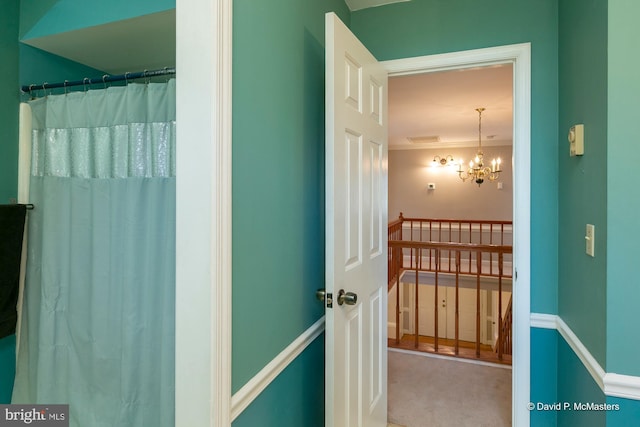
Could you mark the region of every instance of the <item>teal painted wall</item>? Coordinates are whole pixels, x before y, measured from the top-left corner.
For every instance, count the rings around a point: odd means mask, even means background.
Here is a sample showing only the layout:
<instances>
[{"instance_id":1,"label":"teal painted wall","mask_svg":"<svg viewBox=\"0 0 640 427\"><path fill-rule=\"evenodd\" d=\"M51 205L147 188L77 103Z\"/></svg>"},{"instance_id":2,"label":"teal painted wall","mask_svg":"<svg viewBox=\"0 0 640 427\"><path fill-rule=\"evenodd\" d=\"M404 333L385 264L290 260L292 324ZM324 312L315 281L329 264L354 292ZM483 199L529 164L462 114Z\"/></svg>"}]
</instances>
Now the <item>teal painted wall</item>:
<instances>
[{"instance_id":1,"label":"teal painted wall","mask_svg":"<svg viewBox=\"0 0 640 427\"><path fill-rule=\"evenodd\" d=\"M2 66L0 66L0 204L8 203L10 198L17 198L17 164L18 148L17 141L18 135L19 91L17 90L19 82L19 71L18 60L19 56L18 41L18 26L19 0L9 0L0 2L0 58L2 58Z\"/></svg>"},{"instance_id":2,"label":"teal painted wall","mask_svg":"<svg viewBox=\"0 0 640 427\"><path fill-rule=\"evenodd\" d=\"M51 82L62 82L65 80L81 80L85 77L96 77L104 74L103 70L98 70L67 59L27 45L20 44L19 48L20 56L20 86L35 84L40 84L46 81ZM47 93L64 93L64 89L58 89L56 90L47 90ZM73 88L69 88L68 91L85 89L81 86ZM43 91L36 91L37 96L42 96ZM27 94L22 96L27 98Z\"/></svg>"},{"instance_id":3,"label":"teal painted wall","mask_svg":"<svg viewBox=\"0 0 640 427\"><path fill-rule=\"evenodd\" d=\"M558 342L559 338L558 333L555 329L551 329L531 328L531 384L530 401L536 405L539 403L554 403L558 401L557 387L558 367ZM535 409L530 412L530 423L532 427L541 426L549 427L557 425L557 415L555 411L540 411Z\"/></svg>"},{"instance_id":4,"label":"teal painted wall","mask_svg":"<svg viewBox=\"0 0 640 427\"><path fill-rule=\"evenodd\" d=\"M516 1L510 0L413 0L413 1L357 11L352 14L352 30L379 60L385 60L527 42L531 42L532 60L532 93L531 160L539 172L532 178L531 203L531 312L556 313L558 269L557 232L558 195L557 191L558 169L557 131L558 127L558 62L557 39L558 35L557 0Z\"/></svg>"},{"instance_id":5,"label":"teal painted wall","mask_svg":"<svg viewBox=\"0 0 640 427\"><path fill-rule=\"evenodd\" d=\"M322 334L272 382L264 392L254 400L250 406L232 423L232 427L254 427L259 426L272 427L321 427L325 425L324 410L324 344L324 334Z\"/></svg>"},{"instance_id":6,"label":"teal painted wall","mask_svg":"<svg viewBox=\"0 0 640 427\"><path fill-rule=\"evenodd\" d=\"M573 407L573 403L589 403L602 404L606 403L605 396L577 356L562 337L558 338L558 402L567 403ZM557 412L558 427L600 427L608 425L606 419L607 415L606 411L589 411L561 410Z\"/></svg>"},{"instance_id":7,"label":"teal painted wall","mask_svg":"<svg viewBox=\"0 0 640 427\"><path fill-rule=\"evenodd\" d=\"M0 2L0 57L2 61L0 68L0 204L7 204L11 198L17 198L18 130L18 111L19 94L17 89L18 85L18 24L19 0L8 0ZM9 403L13 385L13 381L15 373L15 335L0 339L0 404Z\"/></svg>"},{"instance_id":8,"label":"teal painted wall","mask_svg":"<svg viewBox=\"0 0 640 427\"><path fill-rule=\"evenodd\" d=\"M0 404L7 404L11 402L11 397L15 376L15 363L16 365L15 355L16 347L15 349L16 339L15 335L11 335L0 340Z\"/></svg>"},{"instance_id":9,"label":"teal painted wall","mask_svg":"<svg viewBox=\"0 0 640 427\"><path fill-rule=\"evenodd\" d=\"M632 178L636 160L640 155L640 147L636 125L639 117L638 101L640 97L640 90L638 42L640 38L640 2L633 0L609 0L608 29L608 92L608 141L606 159L608 165L607 182L608 233L606 242L608 259L607 274L607 327L606 340L607 346L606 371L622 374L640 376L640 364L638 358L640 351L640 340L629 333L637 322L640 297L640 283L637 272L638 240L640 236L638 225L638 213L640 209L640 190Z\"/></svg>"},{"instance_id":10,"label":"teal painted wall","mask_svg":"<svg viewBox=\"0 0 640 427\"><path fill-rule=\"evenodd\" d=\"M324 314L323 305L314 298L316 289L324 287L324 13L333 9L348 23L349 12L342 0L324 1L281 0L266 2L235 0L234 5L233 44L233 309L232 388L235 392ZM291 384L292 390L299 390L299 386Z\"/></svg>"},{"instance_id":11,"label":"teal painted wall","mask_svg":"<svg viewBox=\"0 0 640 427\"><path fill-rule=\"evenodd\" d=\"M603 368L606 362L606 319L607 221L607 54L607 0L560 0L559 5L559 107L560 112L558 141L559 161L559 274L558 298L559 314ZM570 157L567 135L570 126L581 123L585 126L585 156ZM594 224L596 240L595 258L585 254L585 224Z\"/></svg>"},{"instance_id":12,"label":"teal painted wall","mask_svg":"<svg viewBox=\"0 0 640 427\"><path fill-rule=\"evenodd\" d=\"M606 397L606 403L612 405L618 405L619 410L612 410L607 412L606 417L606 423L607 427L625 427L637 425L640 418L640 401L625 399L614 397Z\"/></svg>"},{"instance_id":13,"label":"teal painted wall","mask_svg":"<svg viewBox=\"0 0 640 427\"><path fill-rule=\"evenodd\" d=\"M556 330L531 328L531 369L532 375L531 402L535 405L542 403L552 404L560 402L561 406L565 403L570 404L571 410L555 410L543 411L535 409L530 412L532 427L542 426L549 427L557 426L566 427L624 427L637 425L640 418L640 401L606 396L594 380L583 364L564 339ZM599 411L576 411L573 407L574 403L588 403L618 405L619 410Z\"/></svg>"},{"instance_id":14,"label":"teal painted wall","mask_svg":"<svg viewBox=\"0 0 640 427\"><path fill-rule=\"evenodd\" d=\"M175 0L113 0L101 2L80 0L22 0L20 23L20 34L22 40L50 35L131 18L175 8Z\"/></svg>"}]
</instances>

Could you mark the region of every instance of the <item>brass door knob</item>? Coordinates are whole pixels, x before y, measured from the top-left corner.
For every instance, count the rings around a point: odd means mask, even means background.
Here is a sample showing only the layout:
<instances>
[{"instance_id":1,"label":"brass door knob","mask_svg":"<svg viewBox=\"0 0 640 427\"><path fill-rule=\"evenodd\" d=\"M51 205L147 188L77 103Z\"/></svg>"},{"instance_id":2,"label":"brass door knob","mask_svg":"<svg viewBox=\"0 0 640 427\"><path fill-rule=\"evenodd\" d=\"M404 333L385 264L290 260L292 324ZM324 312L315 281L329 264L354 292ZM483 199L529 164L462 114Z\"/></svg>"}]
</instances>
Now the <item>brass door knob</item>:
<instances>
[{"instance_id":1,"label":"brass door knob","mask_svg":"<svg viewBox=\"0 0 640 427\"><path fill-rule=\"evenodd\" d=\"M356 294L352 292L345 292L344 290L340 290L338 296L338 304L341 305L345 304L350 305L356 305L357 301L357 294Z\"/></svg>"}]
</instances>

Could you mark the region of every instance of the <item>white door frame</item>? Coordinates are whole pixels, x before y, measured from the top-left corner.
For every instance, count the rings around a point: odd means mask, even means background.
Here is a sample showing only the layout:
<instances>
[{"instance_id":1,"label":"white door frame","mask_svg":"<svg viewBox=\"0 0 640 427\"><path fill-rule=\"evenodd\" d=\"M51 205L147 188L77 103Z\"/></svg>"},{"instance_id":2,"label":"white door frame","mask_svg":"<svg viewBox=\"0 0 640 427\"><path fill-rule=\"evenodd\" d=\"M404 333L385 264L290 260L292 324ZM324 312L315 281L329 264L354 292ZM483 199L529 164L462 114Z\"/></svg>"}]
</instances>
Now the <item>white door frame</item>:
<instances>
[{"instance_id":1,"label":"white door frame","mask_svg":"<svg viewBox=\"0 0 640 427\"><path fill-rule=\"evenodd\" d=\"M177 427L192 426L229 427L231 407L231 217L232 47L232 0L176 0L176 52L177 86L176 101L177 127L176 252L176 282L175 423Z\"/></svg>"},{"instance_id":2,"label":"white door frame","mask_svg":"<svg viewBox=\"0 0 640 427\"><path fill-rule=\"evenodd\" d=\"M508 63L513 63L514 75L513 91L514 97L513 152L514 188L513 210L514 214L513 248L514 268L513 305L514 314L513 335L512 424L518 427L527 427L531 424L527 407L530 395L530 174L531 152L530 148L531 108L531 76L530 43L519 44L394 60L382 62L390 76L407 75Z\"/></svg>"}]
</instances>

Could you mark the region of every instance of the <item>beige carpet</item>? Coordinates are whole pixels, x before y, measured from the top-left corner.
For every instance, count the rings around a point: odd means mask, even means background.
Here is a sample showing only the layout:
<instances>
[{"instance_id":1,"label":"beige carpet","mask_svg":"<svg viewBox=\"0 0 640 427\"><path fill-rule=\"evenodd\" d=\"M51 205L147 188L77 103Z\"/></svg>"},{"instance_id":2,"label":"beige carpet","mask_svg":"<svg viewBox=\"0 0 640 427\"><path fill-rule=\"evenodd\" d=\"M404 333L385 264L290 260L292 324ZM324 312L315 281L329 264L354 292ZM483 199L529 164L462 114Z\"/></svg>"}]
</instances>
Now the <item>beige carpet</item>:
<instances>
[{"instance_id":1,"label":"beige carpet","mask_svg":"<svg viewBox=\"0 0 640 427\"><path fill-rule=\"evenodd\" d=\"M454 359L444 359L405 353L389 350L389 377L388 386L389 422L408 427L442 427L449 426L496 427L511 426L511 370L500 367L478 365L459 361Z\"/></svg>"}]
</instances>

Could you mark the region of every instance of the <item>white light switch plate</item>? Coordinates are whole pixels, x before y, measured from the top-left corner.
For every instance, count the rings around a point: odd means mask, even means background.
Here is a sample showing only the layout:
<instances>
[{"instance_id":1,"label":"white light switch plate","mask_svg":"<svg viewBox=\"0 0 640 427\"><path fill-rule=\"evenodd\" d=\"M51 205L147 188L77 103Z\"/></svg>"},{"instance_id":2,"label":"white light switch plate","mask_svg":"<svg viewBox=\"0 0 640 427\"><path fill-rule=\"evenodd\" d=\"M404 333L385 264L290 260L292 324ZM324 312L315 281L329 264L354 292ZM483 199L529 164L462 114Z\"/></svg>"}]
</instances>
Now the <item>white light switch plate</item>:
<instances>
[{"instance_id":1,"label":"white light switch plate","mask_svg":"<svg viewBox=\"0 0 640 427\"><path fill-rule=\"evenodd\" d=\"M586 233L585 237L586 247L586 254L591 256L594 257L595 237L595 226L591 224L587 224L586 227Z\"/></svg>"},{"instance_id":2,"label":"white light switch plate","mask_svg":"<svg viewBox=\"0 0 640 427\"><path fill-rule=\"evenodd\" d=\"M570 145L570 156L580 156L584 154L584 124L578 124L571 127L568 134L568 138Z\"/></svg>"}]
</instances>

